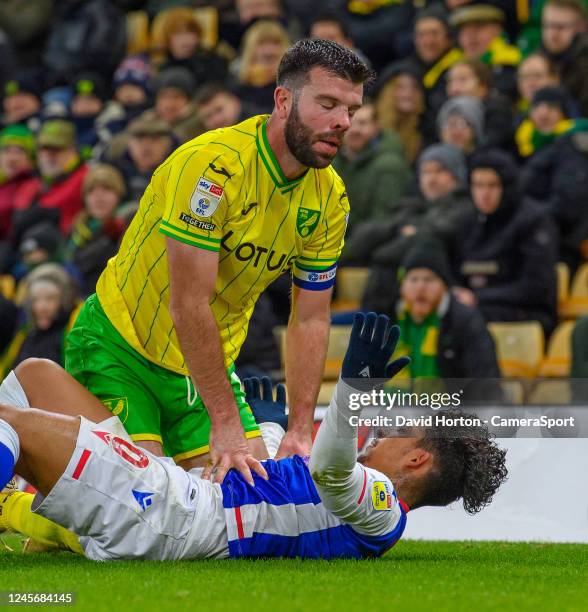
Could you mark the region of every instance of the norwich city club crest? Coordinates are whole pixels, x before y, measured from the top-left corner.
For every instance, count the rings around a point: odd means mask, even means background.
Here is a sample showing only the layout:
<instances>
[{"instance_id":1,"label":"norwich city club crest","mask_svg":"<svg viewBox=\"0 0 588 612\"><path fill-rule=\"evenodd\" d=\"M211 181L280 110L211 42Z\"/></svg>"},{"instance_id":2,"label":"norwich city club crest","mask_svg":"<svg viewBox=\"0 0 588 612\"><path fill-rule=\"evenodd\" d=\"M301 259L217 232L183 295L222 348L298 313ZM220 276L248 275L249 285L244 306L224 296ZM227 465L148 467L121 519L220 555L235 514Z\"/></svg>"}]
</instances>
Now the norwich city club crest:
<instances>
[{"instance_id":1,"label":"norwich city club crest","mask_svg":"<svg viewBox=\"0 0 588 612\"><path fill-rule=\"evenodd\" d=\"M309 209L300 207L298 210L298 214L296 224L297 230L300 236L304 238L308 236L316 227L318 223L320 215L319 211Z\"/></svg>"},{"instance_id":2,"label":"norwich city club crest","mask_svg":"<svg viewBox=\"0 0 588 612\"><path fill-rule=\"evenodd\" d=\"M102 401L103 404L114 416L118 416L122 423L124 424L128 416L128 401L127 397L119 397L117 398L107 399Z\"/></svg>"}]
</instances>

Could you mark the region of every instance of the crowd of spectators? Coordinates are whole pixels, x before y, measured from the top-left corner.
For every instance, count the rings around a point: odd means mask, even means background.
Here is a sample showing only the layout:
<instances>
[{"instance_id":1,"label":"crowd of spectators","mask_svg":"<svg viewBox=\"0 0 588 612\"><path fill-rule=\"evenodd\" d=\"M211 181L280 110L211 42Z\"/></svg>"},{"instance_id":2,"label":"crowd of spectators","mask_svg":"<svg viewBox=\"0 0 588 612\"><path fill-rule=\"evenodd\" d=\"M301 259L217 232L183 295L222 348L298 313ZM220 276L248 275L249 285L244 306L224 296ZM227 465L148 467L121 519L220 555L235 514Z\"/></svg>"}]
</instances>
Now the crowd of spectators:
<instances>
[{"instance_id":1,"label":"crowd of spectators","mask_svg":"<svg viewBox=\"0 0 588 612\"><path fill-rule=\"evenodd\" d=\"M334 164L347 186L351 208L347 238L340 265L369 267L369 278L361 307L391 314L403 328L403 350L414 355L414 376L499 376L486 322L539 320L547 338L557 324L556 262L564 261L573 273L588 256L588 0L263 0L6 0L0 4L0 273L4 290L0 303L0 349L5 369L34 354L60 360L65 330L79 300L93 292L98 276L115 251L154 169L178 146L208 130L232 125L255 114L271 112L277 66L290 43L305 36L327 38L354 49L378 75L354 119ZM279 370L279 354L270 330L287 319L288 282L280 282L261 299L239 366L244 371ZM141 41L131 25L144 19L147 35Z\"/></svg>"}]
</instances>

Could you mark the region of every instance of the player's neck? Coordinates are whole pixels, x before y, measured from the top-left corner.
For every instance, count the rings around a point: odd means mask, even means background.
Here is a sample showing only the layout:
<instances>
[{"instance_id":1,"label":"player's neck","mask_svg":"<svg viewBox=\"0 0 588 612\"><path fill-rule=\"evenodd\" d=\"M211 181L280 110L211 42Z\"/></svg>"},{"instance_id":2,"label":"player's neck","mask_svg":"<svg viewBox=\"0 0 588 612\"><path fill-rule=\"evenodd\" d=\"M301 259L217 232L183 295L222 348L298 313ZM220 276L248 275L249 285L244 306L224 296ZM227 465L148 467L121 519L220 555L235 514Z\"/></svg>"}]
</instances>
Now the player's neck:
<instances>
[{"instance_id":1,"label":"player's neck","mask_svg":"<svg viewBox=\"0 0 588 612\"><path fill-rule=\"evenodd\" d=\"M273 153L281 168L283 173L287 180L294 180L303 174L308 168L301 164L292 154L285 140L285 134L284 125L280 123L280 119L271 114L266 125L266 133L269 144Z\"/></svg>"}]
</instances>

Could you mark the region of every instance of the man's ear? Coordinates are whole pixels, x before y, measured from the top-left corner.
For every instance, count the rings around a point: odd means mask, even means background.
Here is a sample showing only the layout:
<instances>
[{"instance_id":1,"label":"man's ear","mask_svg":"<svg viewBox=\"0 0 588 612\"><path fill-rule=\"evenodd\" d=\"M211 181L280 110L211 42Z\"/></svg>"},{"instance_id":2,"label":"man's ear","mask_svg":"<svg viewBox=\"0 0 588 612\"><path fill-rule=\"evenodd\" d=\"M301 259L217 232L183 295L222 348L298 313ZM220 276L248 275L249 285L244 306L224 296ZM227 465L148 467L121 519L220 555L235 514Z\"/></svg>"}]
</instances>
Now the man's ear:
<instances>
[{"instance_id":1,"label":"man's ear","mask_svg":"<svg viewBox=\"0 0 588 612\"><path fill-rule=\"evenodd\" d=\"M282 86L277 86L274 92L274 97L275 107L278 117L284 121L289 115L292 106L293 96L292 91Z\"/></svg>"},{"instance_id":2,"label":"man's ear","mask_svg":"<svg viewBox=\"0 0 588 612\"><path fill-rule=\"evenodd\" d=\"M411 450L405 455L404 460L404 467L410 470L418 469L432 461L432 454L428 451L418 447Z\"/></svg>"}]
</instances>

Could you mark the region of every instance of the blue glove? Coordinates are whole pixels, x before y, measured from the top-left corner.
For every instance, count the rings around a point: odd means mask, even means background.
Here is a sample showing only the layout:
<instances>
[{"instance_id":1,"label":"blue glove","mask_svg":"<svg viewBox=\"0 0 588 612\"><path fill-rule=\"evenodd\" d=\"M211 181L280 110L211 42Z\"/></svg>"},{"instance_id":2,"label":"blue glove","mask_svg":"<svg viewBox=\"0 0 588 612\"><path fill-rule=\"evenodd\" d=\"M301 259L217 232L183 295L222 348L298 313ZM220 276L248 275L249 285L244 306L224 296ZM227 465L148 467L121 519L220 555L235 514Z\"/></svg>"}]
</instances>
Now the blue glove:
<instances>
[{"instance_id":1,"label":"blue glove","mask_svg":"<svg viewBox=\"0 0 588 612\"><path fill-rule=\"evenodd\" d=\"M254 416L257 423L272 422L279 424L285 430L287 430L288 422L288 417L285 412L286 408L286 387L282 384L276 385L276 399L274 402L272 383L269 377L258 378L255 377L242 380L246 396L246 400L251 408Z\"/></svg>"},{"instance_id":2,"label":"blue glove","mask_svg":"<svg viewBox=\"0 0 588 612\"><path fill-rule=\"evenodd\" d=\"M355 314L348 348L343 362L341 374L342 379L355 388L369 390L391 378L410 362L410 357L401 357L393 362L388 363L395 350L400 334L399 326L390 325L390 319L385 315L378 315L371 312L366 314L362 313Z\"/></svg>"}]
</instances>

